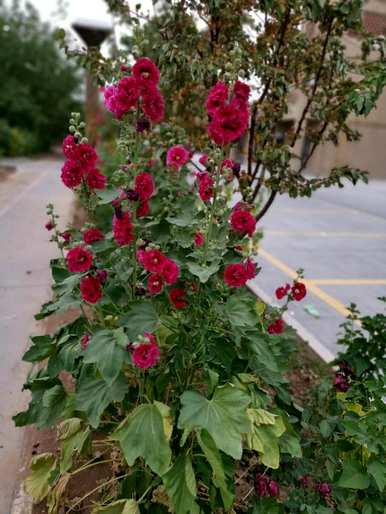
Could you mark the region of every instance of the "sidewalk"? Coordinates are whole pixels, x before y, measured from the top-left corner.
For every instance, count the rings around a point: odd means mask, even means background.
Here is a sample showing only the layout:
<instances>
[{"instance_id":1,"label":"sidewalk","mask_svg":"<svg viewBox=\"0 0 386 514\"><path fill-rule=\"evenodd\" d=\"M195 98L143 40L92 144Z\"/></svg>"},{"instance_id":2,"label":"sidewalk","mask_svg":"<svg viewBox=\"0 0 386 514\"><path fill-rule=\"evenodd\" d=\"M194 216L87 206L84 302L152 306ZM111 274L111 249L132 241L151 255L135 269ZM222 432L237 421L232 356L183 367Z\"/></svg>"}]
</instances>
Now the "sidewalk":
<instances>
[{"instance_id":1,"label":"sidewalk","mask_svg":"<svg viewBox=\"0 0 386 514\"><path fill-rule=\"evenodd\" d=\"M0 389L2 393L0 403L0 514L9 514L18 470L23 431L14 427L11 417L19 411L24 409L29 395L20 391L30 365L21 362L21 358L28 344L28 336L38 329L33 317L42 303L48 300L50 295L50 283L49 260L57 256L56 247L49 241L50 235L44 227L46 220L45 207L48 202L54 203L57 213L62 216L59 224L64 228L70 214L73 196L71 192L62 185L59 177L62 160L46 158L37 160L23 159L2 160L2 164L15 164L18 170L5 181L0 183L0 326L2 346L0 365Z\"/></svg>"}]
</instances>

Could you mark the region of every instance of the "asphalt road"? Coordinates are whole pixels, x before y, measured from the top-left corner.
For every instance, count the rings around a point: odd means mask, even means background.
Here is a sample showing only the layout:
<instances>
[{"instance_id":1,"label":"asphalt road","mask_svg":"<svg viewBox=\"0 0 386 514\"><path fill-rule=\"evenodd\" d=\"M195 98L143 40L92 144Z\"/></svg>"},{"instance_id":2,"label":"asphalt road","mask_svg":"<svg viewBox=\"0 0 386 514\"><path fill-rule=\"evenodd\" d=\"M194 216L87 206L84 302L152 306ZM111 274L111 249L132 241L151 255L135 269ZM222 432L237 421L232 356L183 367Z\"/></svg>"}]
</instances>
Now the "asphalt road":
<instances>
[{"instance_id":1,"label":"asphalt road","mask_svg":"<svg viewBox=\"0 0 386 514\"><path fill-rule=\"evenodd\" d=\"M377 297L386 296L386 182L374 181L367 185L347 186L343 189L335 188L320 190L309 199L291 199L284 195L278 198L260 224L264 234L258 259L263 269L254 282L267 296L273 298L276 287L290 280L298 268L305 269L305 277L309 282L309 295L300 304L292 303L290 314L313 336L323 345L330 357L336 354L337 348L336 342L339 325L345 320L346 308L351 302L356 303L363 314L374 314L384 309L384 304L378 301ZM305 307L313 311L314 315L307 313Z\"/></svg>"},{"instance_id":2,"label":"asphalt road","mask_svg":"<svg viewBox=\"0 0 386 514\"><path fill-rule=\"evenodd\" d=\"M57 212L63 215L63 229L70 212L72 195L60 182L59 175L61 161L50 159L28 160L24 159L1 161L1 163L17 164L17 171L0 183L0 329L1 339L0 374L0 514L9 514L18 470L23 431L14 427L11 417L20 410L24 410L29 395L20 391L30 366L21 363L21 357L28 345L28 336L39 329L32 318L42 303L50 298L49 287L50 283L49 260L57 255L55 247L49 240L49 234L44 227L46 220L45 209L46 203L53 202L56 206Z\"/></svg>"}]
</instances>

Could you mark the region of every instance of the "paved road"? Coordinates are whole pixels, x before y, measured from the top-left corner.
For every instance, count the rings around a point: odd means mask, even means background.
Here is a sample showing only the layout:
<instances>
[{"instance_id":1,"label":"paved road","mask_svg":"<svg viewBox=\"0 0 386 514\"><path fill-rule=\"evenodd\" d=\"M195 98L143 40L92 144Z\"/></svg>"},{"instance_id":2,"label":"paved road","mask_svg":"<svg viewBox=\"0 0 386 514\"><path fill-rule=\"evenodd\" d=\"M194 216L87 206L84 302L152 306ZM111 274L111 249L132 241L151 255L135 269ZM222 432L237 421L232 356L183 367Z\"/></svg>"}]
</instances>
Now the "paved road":
<instances>
[{"instance_id":1,"label":"paved road","mask_svg":"<svg viewBox=\"0 0 386 514\"><path fill-rule=\"evenodd\" d=\"M0 378L0 514L9 514L17 472L23 430L14 428L11 417L25 406L27 395L20 392L24 379L29 368L21 363L21 357L27 347L29 334L37 329L32 316L38 311L40 304L49 298L50 277L48 264L50 259L56 256L55 246L48 242L50 236L44 227L46 221L45 208L46 204L51 201L56 204L57 212L64 215L62 221L65 225L65 216L69 215L72 198L71 192L62 186L59 177L61 161L46 158L37 160L22 159L9 161L2 160L1 163L16 163L18 170L5 181L0 182L0 321L1 345Z\"/></svg>"},{"instance_id":2,"label":"paved road","mask_svg":"<svg viewBox=\"0 0 386 514\"><path fill-rule=\"evenodd\" d=\"M261 223L265 233L259 259L263 269L255 281L256 285L272 298L276 287L290 279L295 270L301 267L305 269L305 277L311 281L307 299L291 308L291 313L332 355L336 353L336 335L346 313L345 307L351 302L356 303L364 314L373 314L383 309L383 304L376 299L380 296L386 296L386 182L374 181L368 185L348 186L343 189L332 188L319 191L310 199L293 199L283 196L278 199ZM318 320L303 309L307 305L315 308L321 316Z\"/></svg>"}]
</instances>

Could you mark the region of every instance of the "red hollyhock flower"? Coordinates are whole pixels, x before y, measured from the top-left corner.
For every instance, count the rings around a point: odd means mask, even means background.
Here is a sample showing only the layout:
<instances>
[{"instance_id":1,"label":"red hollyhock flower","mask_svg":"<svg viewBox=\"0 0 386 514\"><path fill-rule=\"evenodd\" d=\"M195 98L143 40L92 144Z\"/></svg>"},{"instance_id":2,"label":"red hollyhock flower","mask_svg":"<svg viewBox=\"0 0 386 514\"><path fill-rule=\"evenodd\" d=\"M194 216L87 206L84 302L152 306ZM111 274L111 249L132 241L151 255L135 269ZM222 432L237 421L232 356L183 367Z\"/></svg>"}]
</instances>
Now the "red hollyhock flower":
<instances>
[{"instance_id":1,"label":"red hollyhock flower","mask_svg":"<svg viewBox=\"0 0 386 514\"><path fill-rule=\"evenodd\" d=\"M249 211L245 210L234 210L231 215L230 220L231 225L234 230L243 234L247 234L252 237L256 227L256 221L253 215Z\"/></svg>"},{"instance_id":2,"label":"red hollyhock flower","mask_svg":"<svg viewBox=\"0 0 386 514\"><path fill-rule=\"evenodd\" d=\"M208 127L208 133L211 139L218 145L225 145L238 139L243 135L248 125L249 114L247 108L240 108L239 104L233 100L230 104L225 105L217 110L213 119Z\"/></svg>"},{"instance_id":3,"label":"red hollyhock flower","mask_svg":"<svg viewBox=\"0 0 386 514\"><path fill-rule=\"evenodd\" d=\"M161 274L166 261L166 257L158 250L154 249L149 249L142 252L141 254L140 261L143 266L146 270L150 272L161 273Z\"/></svg>"},{"instance_id":4,"label":"red hollyhock flower","mask_svg":"<svg viewBox=\"0 0 386 514\"><path fill-rule=\"evenodd\" d=\"M236 264L229 264L225 267L224 274L224 281L228 286L232 287L239 288L245 285L248 279L246 274L244 265L241 262Z\"/></svg>"},{"instance_id":5,"label":"red hollyhock flower","mask_svg":"<svg viewBox=\"0 0 386 514\"><path fill-rule=\"evenodd\" d=\"M268 326L268 330L267 328L269 334L281 334L285 329L285 325L283 320L282 319L278 319L276 320Z\"/></svg>"},{"instance_id":6,"label":"red hollyhock flower","mask_svg":"<svg viewBox=\"0 0 386 514\"><path fill-rule=\"evenodd\" d=\"M94 148L89 144L79 144L76 149L76 158L80 163L84 170L88 170L93 169L98 159L98 156Z\"/></svg>"},{"instance_id":7,"label":"red hollyhock flower","mask_svg":"<svg viewBox=\"0 0 386 514\"><path fill-rule=\"evenodd\" d=\"M84 172L80 165L77 161L73 160L67 160L64 164L61 170L61 179L65 186L71 189L73 189L81 184L82 179Z\"/></svg>"},{"instance_id":8,"label":"red hollyhock flower","mask_svg":"<svg viewBox=\"0 0 386 514\"><path fill-rule=\"evenodd\" d=\"M80 343L83 350L86 350L89 344L90 338L90 334L87 333L82 336Z\"/></svg>"},{"instance_id":9,"label":"red hollyhock flower","mask_svg":"<svg viewBox=\"0 0 386 514\"><path fill-rule=\"evenodd\" d=\"M169 291L169 299L171 304L177 309L182 309L187 307L188 306L188 302L186 301L185 294L185 290L181 288L174 288Z\"/></svg>"},{"instance_id":10,"label":"red hollyhock flower","mask_svg":"<svg viewBox=\"0 0 386 514\"><path fill-rule=\"evenodd\" d=\"M151 174L146 172L142 172L135 177L135 190L139 195L140 199L143 201L149 200L154 193L155 189L153 178Z\"/></svg>"},{"instance_id":11,"label":"red hollyhock flower","mask_svg":"<svg viewBox=\"0 0 386 514\"><path fill-rule=\"evenodd\" d=\"M102 289L100 281L96 278L90 275L82 278L80 282L80 290L82 299L89 303L93 304L97 302L101 299L102 295Z\"/></svg>"},{"instance_id":12,"label":"red hollyhock flower","mask_svg":"<svg viewBox=\"0 0 386 514\"><path fill-rule=\"evenodd\" d=\"M91 252L82 246L78 246L71 249L67 254L66 259L67 267L70 272L78 272L82 273L88 271L91 267L93 263L93 256Z\"/></svg>"},{"instance_id":13,"label":"red hollyhock flower","mask_svg":"<svg viewBox=\"0 0 386 514\"><path fill-rule=\"evenodd\" d=\"M77 147L77 143L73 135L67 135L63 141L62 146L62 151L66 158L70 159L76 159Z\"/></svg>"},{"instance_id":14,"label":"red hollyhock flower","mask_svg":"<svg viewBox=\"0 0 386 514\"><path fill-rule=\"evenodd\" d=\"M291 286L287 283L285 286L277 288L275 292L275 294L278 300L280 300L286 296L290 290Z\"/></svg>"},{"instance_id":15,"label":"red hollyhock flower","mask_svg":"<svg viewBox=\"0 0 386 514\"><path fill-rule=\"evenodd\" d=\"M134 239L134 235L133 226L128 212L122 214L119 218L114 214L113 221L113 232L114 238L116 242L119 246L127 245L131 243Z\"/></svg>"},{"instance_id":16,"label":"red hollyhock flower","mask_svg":"<svg viewBox=\"0 0 386 514\"><path fill-rule=\"evenodd\" d=\"M294 300L296 301L300 301L306 296L307 292L305 284L301 282L294 282L294 283L291 289L291 294Z\"/></svg>"},{"instance_id":17,"label":"red hollyhock flower","mask_svg":"<svg viewBox=\"0 0 386 514\"><path fill-rule=\"evenodd\" d=\"M136 78L131 76L122 78L116 85L109 86L104 92L104 97L106 108L114 114L119 119L133 108L136 107L140 94L139 84Z\"/></svg>"},{"instance_id":18,"label":"red hollyhock flower","mask_svg":"<svg viewBox=\"0 0 386 514\"><path fill-rule=\"evenodd\" d=\"M249 280L253 279L256 275L257 274L256 263L254 262L249 258L245 261L244 265L244 269L247 280Z\"/></svg>"},{"instance_id":19,"label":"red hollyhock flower","mask_svg":"<svg viewBox=\"0 0 386 514\"><path fill-rule=\"evenodd\" d=\"M46 230L51 231L55 226L53 222L52 221L48 221L45 225Z\"/></svg>"},{"instance_id":20,"label":"red hollyhock flower","mask_svg":"<svg viewBox=\"0 0 386 514\"><path fill-rule=\"evenodd\" d=\"M65 243L69 243L72 237L71 233L69 232L71 231L65 231L60 234L63 239Z\"/></svg>"},{"instance_id":21,"label":"red hollyhock flower","mask_svg":"<svg viewBox=\"0 0 386 514\"><path fill-rule=\"evenodd\" d=\"M204 237L202 233L198 231L199 232L196 232L194 239L194 243L196 247L201 247L204 243L205 242Z\"/></svg>"},{"instance_id":22,"label":"red hollyhock flower","mask_svg":"<svg viewBox=\"0 0 386 514\"><path fill-rule=\"evenodd\" d=\"M258 474L255 479L255 489L257 496L262 497L278 497L280 490L279 486L277 482L264 475Z\"/></svg>"},{"instance_id":23,"label":"red hollyhock flower","mask_svg":"<svg viewBox=\"0 0 386 514\"><path fill-rule=\"evenodd\" d=\"M225 168L232 170L233 170L234 164L235 164L233 160L229 159L226 159L222 161L221 166L221 170Z\"/></svg>"},{"instance_id":24,"label":"red hollyhock flower","mask_svg":"<svg viewBox=\"0 0 386 514\"><path fill-rule=\"evenodd\" d=\"M166 165L172 167L178 170L189 161L190 157L190 152L181 145L175 145L168 150L166 158Z\"/></svg>"},{"instance_id":25,"label":"red hollyhock flower","mask_svg":"<svg viewBox=\"0 0 386 514\"><path fill-rule=\"evenodd\" d=\"M197 176L198 184L198 189L200 198L205 202L208 202L214 195L214 180L210 177L208 173L204 173Z\"/></svg>"},{"instance_id":26,"label":"red hollyhock flower","mask_svg":"<svg viewBox=\"0 0 386 514\"><path fill-rule=\"evenodd\" d=\"M226 102L228 98L228 87L223 82L219 81L210 89L205 105L207 111L210 116L214 116L219 108L224 107Z\"/></svg>"},{"instance_id":27,"label":"red hollyhock flower","mask_svg":"<svg viewBox=\"0 0 386 514\"><path fill-rule=\"evenodd\" d=\"M160 293L163 289L163 278L161 274L157 273L154 273L149 276L147 284L147 290L150 295L155 295Z\"/></svg>"},{"instance_id":28,"label":"red hollyhock flower","mask_svg":"<svg viewBox=\"0 0 386 514\"><path fill-rule=\"evenodd\" d=\"M83 239L86 244L91 244L95 242L100 241L104 239L104 236L100 229L96 228L97 227L93 227L88 229L83 233Z\"/></svg>"},{"instance_id":29,"label":"red hollyhock flower","mask_svg":"<svg viewBox=\"0 0 386 514\"><path fill-rule=\"evenodd\" d=\"M242 102L246 104L248 101L250 94L250 86L240 81L236 81L233 88L233 93L235 98Z\"/></svg>"},{"instance_id":30,"label":"red hollyhock flower","mask_svg":"<svg viewBox=\"0 0 386 514\"><path fill-rule=\"evenodd\" d=\"M106 282L108 275L108 274L107 270L103 269L98 269L96 272L96 276L98 280L99 280L101 284L104 284Z\"/></svg>"},{"instance_id":31,"label":"red hollyhock flower","mask_svg":"<svg viewBox=\"0 0 386 514\"><path fill-rule=\"evenodd\" d=\"M208 160L208 155L204 154L202 154L199 159L199 163L203 166L205 166Z\"/></svg>"},{"instance_id":32,"label":"red hollyhock flower","mask_svg":"<svg viewBox=\"0 0 386 514\"><path fill-rule=\"evenodd\" d=\"M332 489L330 484L326 482L321 482L316 485L316 489L319 494L324 498L328 498L331 494L332 493Z\"/></svg>"},{"instance_id":33,"label":"red hollyhock flower","mask_svg":"<svg viewBox=\"0 0 386 514\"><path fill-rule=\"evenodd\" d=\"M299 481L302 486L304 489L308 489L311 488L312 484L312 480L311 476L306 474L306 475L301 476L299 477Z\"/></svg>"},{"instance_id":34,"label":"red hollyhock flower","mask_svg":"<svg viewBox=\"0 0 386 514\"><path fill-rule=\"evenodd\" d=\"M161 273L165 281L168 285L173 285L178 279L180 272L179 266L172 260L170 259L166 259L162 267L162 269Z\"/></svg>"},{"instance_id":35,"label":"red hollyhock flower","mask_svg":"<svg viewBox=\"0 0 386 514\"><path fill-rule=\"evenodd\" d=\"M100 190L105 188L106 186L107 181L107 177L101 173L100 172L100 171L96 169L92 169L85 173L85 181L90 189L94 190L96 189Z\"/></svg>"},{"instance_id":36,"label":"red hollyhock flower","mask_svg":"<svg viewBox=\"0 0 386 514\"><path fill-rule=\"evenodd\" d=\"M148 58L144 57L137 60L132 69L132 72L134 76L138 81L140 85L145 91L147 87L154 86L158 84L160 77L160 72L158 68L152 60Z\"/></svg>"},{"instance_id":37,"label":"red hollyhock flower","mask_svg":"<svg viewBox=\"0 0 386 514\"><path fill-rule=\"evenodd\" d=\"M156 343L150 342L148 343L141 343L134 348L132 355L132 360L134 365L139 368L143 369L147 369L154 366L159 360L160 356L160 351Z\"/></svg>"},{"instance_id":38,"label":"red hollyhock flower","mask_svg":"<svg viewBox=\"0 0 386 514\"><path fill-rule=\"evenodd\" d=\"M141 105L143 113L154 123L160 123L164 119L165 111L165 106L164 99L162 95L158 89L154 88L148 90L143 96Z\"/></svg>"},{"instance_id":39,"label":"red hollyhock flower","mask_svg":"<svg viewBox=\"0 0 386 514\"><path fill-rule=\"evenodd\" d=\"M347 380L347 377L343 374L339 372L335 374L334 382L333 382L335 389L339 392L346 392L349 390L350 386Z\"/></svg>"},{"instance_id":40,"label":"red hollyhock flower","mask_svg":"<svg viewBox=\"0 0 386 514\"><path fill-rule=\"evenodd\" d=\"M148 216L150 213L150 205L148 201L144 201L140 203L136 210L136 215L138 218Z\"/></svg>"}]
</instances>

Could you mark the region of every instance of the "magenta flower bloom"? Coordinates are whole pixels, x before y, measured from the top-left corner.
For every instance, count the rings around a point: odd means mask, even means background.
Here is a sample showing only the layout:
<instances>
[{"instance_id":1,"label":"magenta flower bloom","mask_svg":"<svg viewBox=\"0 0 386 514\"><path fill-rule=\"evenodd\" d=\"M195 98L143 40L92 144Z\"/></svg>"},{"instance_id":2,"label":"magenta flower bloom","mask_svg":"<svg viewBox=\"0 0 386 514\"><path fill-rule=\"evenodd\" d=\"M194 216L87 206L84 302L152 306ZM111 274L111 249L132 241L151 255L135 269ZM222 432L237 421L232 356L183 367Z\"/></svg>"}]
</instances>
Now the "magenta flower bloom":
<instances>
[{"instance_id":1,"label":"magenta flower bloom","mask_svg":"<svg viewBox=\"0 0 386 514\"><path fill-rule=\"evenodd\" d=\"M93 256L91 252L82 246L78 246L71 249L67 254L66 259L67 267L70 272L78 272L82 273L88 271L91 267L93 263Z\"/></svg>"},{"instance_id":2,"label":"magenta flower bloom","mask_svg":"<svg viewBox=\"0 0 386 514\"><path fill-rule=\"evenodd\" d=\"M169 149L167 153L166 162L167 166L173 167L178 170L189 161L190 157L190 152L181 145L175 145Z\"/></svg>"}]
</instances>

